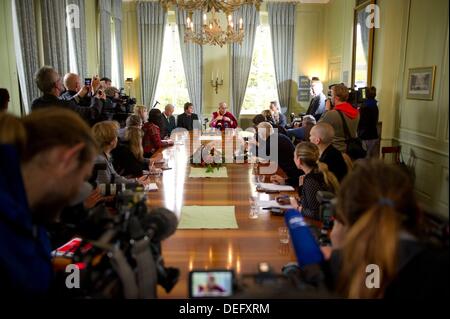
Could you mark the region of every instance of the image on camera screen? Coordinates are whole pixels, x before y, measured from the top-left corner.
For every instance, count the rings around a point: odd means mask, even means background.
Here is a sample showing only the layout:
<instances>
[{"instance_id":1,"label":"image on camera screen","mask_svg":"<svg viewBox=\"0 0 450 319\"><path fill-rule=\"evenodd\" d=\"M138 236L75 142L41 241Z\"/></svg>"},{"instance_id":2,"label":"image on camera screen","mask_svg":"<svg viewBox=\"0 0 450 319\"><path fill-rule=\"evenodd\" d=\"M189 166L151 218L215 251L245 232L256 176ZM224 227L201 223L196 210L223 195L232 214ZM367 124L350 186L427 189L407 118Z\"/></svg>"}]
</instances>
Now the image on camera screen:
<instances>
[{"instance_id":1,"label":"image on camera screen","mask_svg":"<svg viewBox=\"0 0 450 319\"><path fill-rule=\"evenodd\" d=\"M228 297L232 296L233 292L233 271L222 270L224 271L194 271L190 273L190 286L189 284L190 294L191 298L213 298Z\"/></svg>"}]
</instances>

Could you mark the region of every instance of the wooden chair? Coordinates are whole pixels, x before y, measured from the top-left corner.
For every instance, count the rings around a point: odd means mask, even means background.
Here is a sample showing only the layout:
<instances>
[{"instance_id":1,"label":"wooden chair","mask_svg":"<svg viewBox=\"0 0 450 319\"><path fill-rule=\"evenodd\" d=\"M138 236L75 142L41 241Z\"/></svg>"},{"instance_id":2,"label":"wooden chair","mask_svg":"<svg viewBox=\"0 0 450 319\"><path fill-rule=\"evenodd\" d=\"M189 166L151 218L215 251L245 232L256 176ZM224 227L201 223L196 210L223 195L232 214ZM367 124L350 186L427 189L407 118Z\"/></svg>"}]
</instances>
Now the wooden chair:
<instances>
[{"instance_id":1,"label":"wooden chair","mask_svg":"<svg viewBox=\"0 0 450 319\"><path fill-rule=\"evenodd\" d=\"M382 159L385 160L385 155L388 154L392 154L393 160L395 164L399 164L400 162L401 146L396 146L392 147L382 147L381 151L382 155Z\"/></svg>"},{"instance_id":2,"label":"wooden chair","mask_svg":"<svg viewBox=\"0 0 450 319\"><path fill-rule=\"evenodd\" d=\"M342 155L346 164L347 168L347 169L348 174L353 168L353 162L348 154L344 153L342 153Z\"/></svg>"}]
</instances>

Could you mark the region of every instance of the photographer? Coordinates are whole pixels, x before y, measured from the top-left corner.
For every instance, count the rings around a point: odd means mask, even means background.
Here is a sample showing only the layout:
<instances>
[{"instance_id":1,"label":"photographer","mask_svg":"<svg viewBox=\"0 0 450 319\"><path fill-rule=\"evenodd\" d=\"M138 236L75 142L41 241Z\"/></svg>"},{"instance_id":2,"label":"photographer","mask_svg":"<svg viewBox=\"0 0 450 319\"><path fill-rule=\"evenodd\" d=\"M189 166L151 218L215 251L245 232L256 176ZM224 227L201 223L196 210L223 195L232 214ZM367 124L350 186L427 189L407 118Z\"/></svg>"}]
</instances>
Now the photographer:
<instances>
[{"instance_id":1,"label":"photographer","mask_svg":"<svg viewBox=\"0 0 450 319\"><path fill-rule=\"evenodd\" d=\"M0 249L0 295L8 297L27 297L46 296L53 280L53 274L50 255L51 249L46 226L58 218L62 209L72 201L80 191L84 181L90 175L97 150L97 146L89 128L82 119L71 111L56 107L50 107L33 112L21 120L17 120L15 126L16 137L8 141L2 137L0 149ZM19 156L17 150L21 143L23 147ZM2 125L0 132L9 127Z\"/></svg>"},{"instance_id":2,"label":"photographer","mask_svg":"<svg viewBox=\"0 0 450 319\"><path fill-rule=\"evenodd\" d=\"M334 109L326 112L319 121L322 122L329 123L334 128L335 136L332 143L335 148L342 152L346 152L347 147L346 144L346 138L344 126L346 124L350 134L349 138L357 138L357 129L359 121L359 111L347 102L349 95L349 89L343 84L333 85L331 90L332 94L331 99L334 105Z\"/></svg>"},{"instance_id":3,"label":"photographer","mask_svg":"<svg viewBox=\"0 0 450 319\"><path fill-rule=\"evenodd\" d=\"M89 85L85 84L82 88L81 81L79 75L72 73L67 73L64 77L63 81L64 85L66 91L62 94L61 94L60 98L64 100L74 100L78 105L87 107L91 105L93 92L96 92L100 84L98 78L94 77L93 81Z\"/></svg>"},{"instance_id":4,"label":"photographer","mask_svg":"<svg viewBox=\"0 0 450 319\"><path fill-rule=\"evenodd\" d=\"M410 178L404 171L392 165L387 165L377 160L360 162L344 180L338 193L335 225L331 234L334 251L330 263L336 290L346 297L355 298L449 298L448 274L449 258L448 251L442 251L427 245L421 239L423 225L422 212L419 208ZM365 268L369 265L374 265L380 269L380 287L369 289L366 285L367 272Z\"/></svg>"},{"instance_id":5,"label":"photographer","mask_svg":"<svg viewBox=\"0 0 450 319\"><path fill-rule=\"evenodd\" d=\"M77 95L75 95L72 99L66 100L60 97L61 93L63 92L63 88L60 76L56 70L48 66L44 66L35 73L35 81L39 89L43 94L42 96L34 100L31 107L32 111L42 108L54 106L63 107L70 109L78 113L87 123L91 124L98 119L101 114L105 97L102 92L97 92L94 98L93 98L89 107L80 106L78 98L82 98L87 95L91 88L88 86L84 86Z\"/></svg>"},{"instance_id":6,"label":"photographer","mask_svg":"<svg viewBox=\"0 0 450 319\"><path fill-rule=\"evenodd\" d=\"M379 156L377 148L378 138L379 138L377 126L378 126L379 114L379 110L377 105L376 94L376 87L371 87L366 89L366 98L363 103L360 109L360 121L358 127L358 135L363 141L367 149L367 157L377 157Z\"/></svg>"}]
</instances>

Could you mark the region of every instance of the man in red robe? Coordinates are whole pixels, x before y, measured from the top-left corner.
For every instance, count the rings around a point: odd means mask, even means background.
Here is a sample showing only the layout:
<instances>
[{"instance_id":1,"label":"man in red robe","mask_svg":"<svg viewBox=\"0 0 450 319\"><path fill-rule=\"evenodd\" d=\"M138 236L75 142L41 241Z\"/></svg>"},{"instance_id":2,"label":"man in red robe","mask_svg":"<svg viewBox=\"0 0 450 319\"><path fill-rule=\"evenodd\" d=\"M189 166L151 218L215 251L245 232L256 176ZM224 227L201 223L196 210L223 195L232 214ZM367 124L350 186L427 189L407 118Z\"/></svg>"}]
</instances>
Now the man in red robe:
<instances>
[{"instance_id":1,"label":"man in red robe","mask_svg":"<svg viewBox=\"0 0 450 319\"><path fill-rule=\"evenodd\" d=\"M219 107L218 111L213 113L212 116L212 120L209 127L216 128L221 130L225 130L227 128L237 128L238 124L237 120L234 115L230 112L227 111L227 105L225 102L221 102L220 104L219 102Z\"/></svg>"}]
</instances>

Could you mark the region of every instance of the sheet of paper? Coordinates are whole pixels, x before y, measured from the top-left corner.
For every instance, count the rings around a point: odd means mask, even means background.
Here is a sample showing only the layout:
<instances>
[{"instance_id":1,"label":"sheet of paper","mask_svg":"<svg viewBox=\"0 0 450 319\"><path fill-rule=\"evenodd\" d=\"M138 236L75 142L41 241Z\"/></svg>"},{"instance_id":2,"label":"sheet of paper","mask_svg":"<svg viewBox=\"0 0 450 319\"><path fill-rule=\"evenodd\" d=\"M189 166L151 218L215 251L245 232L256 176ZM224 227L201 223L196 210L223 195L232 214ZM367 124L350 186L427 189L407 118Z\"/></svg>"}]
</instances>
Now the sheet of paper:
<instances>
[{"instance_id":1,"label":"sheet of paper","mask_svg":"<svg viewBox=\"0 0 450 319\"><path fill-rule=\"evenodd\" d=\"M178 229L238 229L238 226L235 215L235 206L183 206L181 212L181 216Z\"/></svg>"},{"instance_id":2,"label":"sheet of paper","mask_svg":"<svg viewBox=\"0 0 450 319\"><path fill-rule=\"evenodd\" d=\"M228 176L226 167L221 167L217 170L215 167L212 172L206 172L207 168L205 167L201 167L199 168L195 167L191 167L189 177L192 178L227 178Z\"/></svg>"},{"instance_id":3,"label":"sheet of paper","mask_svg":"<svg viewBox=\"0 0 450 319\"><path fill-rule=\"evenodd\" d=\"M144 190L148 192L153 191L157 191L159 189L156 183L151 183L147 185L146 185L144 189L146 189Z\"/></svg>"},{"instance_id":4,"label":"sheet of paper","mask_svg":"<svg viewBox=\"0 0 450 319\"><path fill-rule=\"evenodd\" d=\"M259 183L258 185L262 188L260 189L271 191L278 191L283 192L283 191L287 192L294 191L296 190L291 186L287 185L280 185L269 183Z\"/></svg>"}]
</instances>

